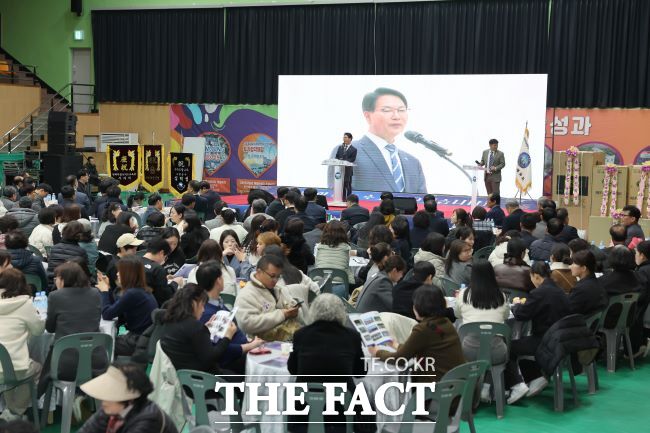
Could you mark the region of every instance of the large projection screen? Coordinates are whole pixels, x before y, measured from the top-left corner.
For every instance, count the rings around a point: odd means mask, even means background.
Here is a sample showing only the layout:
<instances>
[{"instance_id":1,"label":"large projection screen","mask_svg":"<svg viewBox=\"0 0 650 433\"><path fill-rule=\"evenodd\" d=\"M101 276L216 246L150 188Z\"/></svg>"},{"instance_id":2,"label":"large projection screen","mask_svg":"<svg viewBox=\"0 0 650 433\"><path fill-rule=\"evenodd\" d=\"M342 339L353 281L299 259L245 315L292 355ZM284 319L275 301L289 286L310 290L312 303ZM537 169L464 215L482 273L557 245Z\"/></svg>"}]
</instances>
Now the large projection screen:
<instances>
[{"instance_id":1,"label":"large projection screen","mask_svg":"<svg viewBox=\"0 0 650 433\"><path fill-rule=\"evenodd\" d=\"M278 185L332 187L327 168L321 162L331 157L341 143L344 131L354 135L353 146L365 149L358 152L357 158L374 158L372 163L387 166L387 161L375 158L382 153L375 146L373 154L369 153L374 142L367 135L372 122L376 130L401 130L393 142L399 151L404 176L419 177L420 185L426 184L426 192L437 194L471 195L471 184L461 171L422 145L406 140L403 132L416 131L453 153L449 158L459 165L475 165L474 160L481 160L482 151L488 148L488 141L492 138L499 140L499 150L504 151L506 164L502 172L501 193L502 197L514 197L516 193L515 178L517 163L526 124L528 124L532 176L531 197L541 196L543 185L543 171L547 75L517 75L316 76L279 76L278 121ZM363 113L362 104L363 96L379 87L394 89L402 93L408 102L408 111L404 113ZM365 181L354 176L352 184L364 185L364 190L382 191L380 177L377 182ZM423 193L410 181L404 193ZM480 196L486 193L481 174L478 183ZM377 115L402 118L382 120ZM423 174L415 174L418 161Z\"/></svg>"}]
</instances>

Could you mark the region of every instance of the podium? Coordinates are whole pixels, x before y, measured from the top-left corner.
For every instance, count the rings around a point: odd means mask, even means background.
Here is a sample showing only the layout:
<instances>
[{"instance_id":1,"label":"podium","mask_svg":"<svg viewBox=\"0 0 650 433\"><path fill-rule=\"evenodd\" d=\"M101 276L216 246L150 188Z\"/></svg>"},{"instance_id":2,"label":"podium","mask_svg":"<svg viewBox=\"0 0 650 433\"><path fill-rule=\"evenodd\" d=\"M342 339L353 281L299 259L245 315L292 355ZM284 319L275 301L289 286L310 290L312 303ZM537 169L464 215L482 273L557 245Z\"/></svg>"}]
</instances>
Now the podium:
<instances>
[{"instance_id":1,"label":"podium","mask_svg":"<svg viewBox=\"0 0 650 433\"><path fill-rule=\"evenodd\" d=\"M485 171L484 167L476 165L465 165L461 168L467 172L468 170L471 174L471 178L472 190L471 198L470 209L472 209L476 206L477 202L478 192L478 185L479 173Z\"/></svg>"},{"instance_id":2,"label":"podium","mask_svg":"<svg viewBox=\"0 0 650 433\"><path fill-rule=\"evenodd\" d=\"M333 206L346 206L346 201L343 195L344 171L344 167L354 167L356 164L343 160L333 159L326 159L321 164L332 168L334 173L333 178L334 178L333 193L333 201L328 204Z\"/></svg>"}]
</instances>

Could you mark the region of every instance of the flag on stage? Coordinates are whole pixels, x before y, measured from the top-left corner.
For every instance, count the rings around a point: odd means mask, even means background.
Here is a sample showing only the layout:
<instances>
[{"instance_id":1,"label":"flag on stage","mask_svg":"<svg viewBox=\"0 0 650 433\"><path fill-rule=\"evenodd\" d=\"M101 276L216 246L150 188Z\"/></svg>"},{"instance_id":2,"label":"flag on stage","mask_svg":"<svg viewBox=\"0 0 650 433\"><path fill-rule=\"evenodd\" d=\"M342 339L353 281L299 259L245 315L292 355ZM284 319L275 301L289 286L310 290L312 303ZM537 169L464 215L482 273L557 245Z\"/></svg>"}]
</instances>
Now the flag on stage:
<instances>
[{"instance_id":1,"label":"flag on stage","mask_svg":"<svg viewBox=\"0 0 650 433\"><path fill-rule=\"evenodd\" d=\"M521 194L527 193L532 184L531 161L528 142L529 134L526 123L525 131L517 161L517 166L515 183L517 188Z\"/></svg>"}]
</instances>

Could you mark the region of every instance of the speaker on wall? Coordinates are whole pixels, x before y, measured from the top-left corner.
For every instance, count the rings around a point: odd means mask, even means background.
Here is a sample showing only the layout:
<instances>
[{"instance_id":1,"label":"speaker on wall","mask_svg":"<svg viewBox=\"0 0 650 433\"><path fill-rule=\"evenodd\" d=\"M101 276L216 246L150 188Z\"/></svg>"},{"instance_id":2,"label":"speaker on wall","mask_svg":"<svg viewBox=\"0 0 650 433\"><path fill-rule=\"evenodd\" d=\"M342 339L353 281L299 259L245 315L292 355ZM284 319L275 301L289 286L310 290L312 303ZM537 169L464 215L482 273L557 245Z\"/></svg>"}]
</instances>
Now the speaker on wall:
<instances>
[{"instance_id":1,"label":"speaker on wall","mask_svg":"<svg viewBox=\"0 0 650 433\"><path fill-rule=\"evenodd\" d=\"M42 162L43 176L44 181L51 185L55 192L59 192L64 183L64 178L70 174L75 174L82 168L83 162L83 157L81 153L76 153L65 155L55 155L48 152L41 157Z\"/></svg>"},{"instance_id":2,"label":"speaker on wall","mask_svg":"<svg viewBox=\"0 0 650 433\"><path fill-rule=\"evenodd\" d=\"M393 201L395 208L401 211L405 214L410 215L415 214L417 210L417 200L413 197L393 197Z\"/></svg>"},{"instance_id":3,"label":"speaker on wall","mask_svg":"<svg viewBox=\"0 0 650 433\"><path fill-rule=\"evenodd\" d=\"M75 13L78 15L76 16L81 16L82 12L82 0L71 0L71 12Z\"/></svg>"}]
</instances>

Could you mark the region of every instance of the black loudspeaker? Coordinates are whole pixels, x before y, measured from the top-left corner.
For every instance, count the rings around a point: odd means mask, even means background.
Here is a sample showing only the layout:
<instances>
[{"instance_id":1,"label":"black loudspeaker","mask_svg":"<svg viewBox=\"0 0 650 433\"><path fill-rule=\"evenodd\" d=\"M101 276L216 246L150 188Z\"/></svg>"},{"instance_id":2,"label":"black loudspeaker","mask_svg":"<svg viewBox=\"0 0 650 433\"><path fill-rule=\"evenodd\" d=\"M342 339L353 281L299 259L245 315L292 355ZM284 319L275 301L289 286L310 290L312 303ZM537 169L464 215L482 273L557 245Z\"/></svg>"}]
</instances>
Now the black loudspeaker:
<instances>
[{"instance_id":1,"label":"black loudspeaker","mask_svg":"<svg viewBox=\"0 0 650 433\"><path fill-rule=\"evenodd\" d=\"M394 197L393 201L395 208L401 211L405 214L410 215L415 214L417 210L417 200L413 197Z\"/></svg>"},{"instance_id":2,"label":"black loudspeaker","mask_svg":"<svg viewBox=\"0 0 650 433\"><path fill-rule=\"evenodd\" d=\"M83 8L82 4L82 0L71 0L71 12L72 12L77 14L77 16L81 16Z\"/></svg>"},{"instance_id":3,"label":"black loudspeaker","mask_svg":"<svg viewBox=\"0 0 650 433\"><path fill-rule=\"evenodd\" d=\"M65 155L75 152L77 116L68 112L53 112L48 113L48 152L52 154Z\"/></svg>"},{"instance_id":4,"label":"black loudspeaker","mask_svg":"<svg viewBox=\"0 0 650 433\"><path fill-rule=\"evenodd\" d=\"M64 183L64 178L68 175L75 174L82 168L83 162L83 158L82 154L76 153L65 155L58 155L52 154L48 153L42 155L42 160L43 180L51 186L55 192L59 192Z\"/></svg>"}]
</instances>

